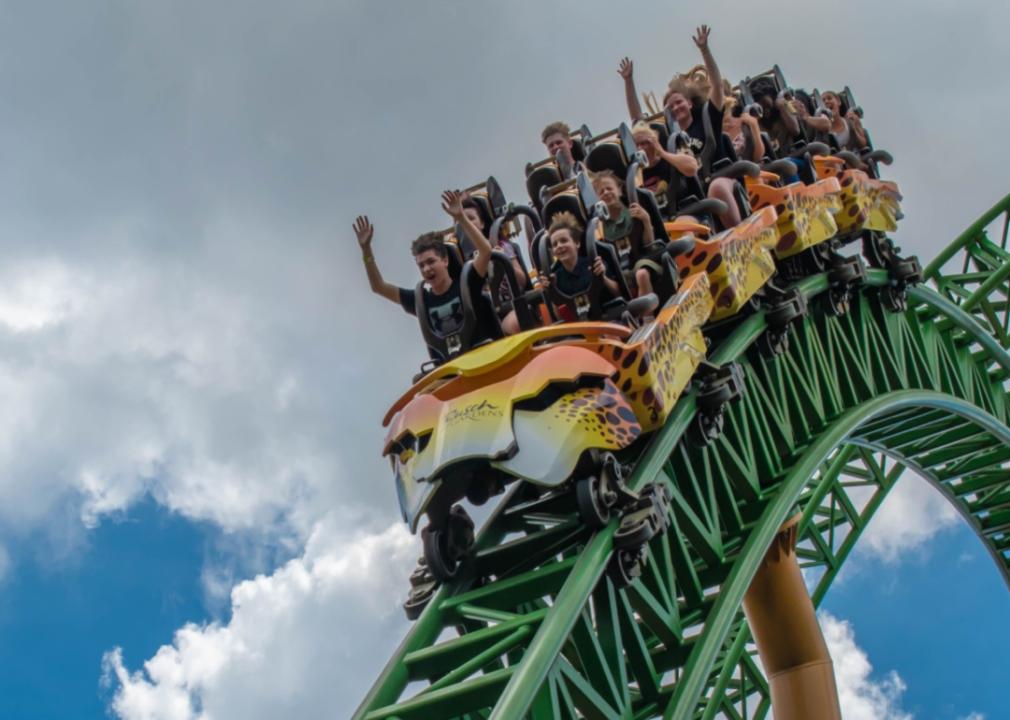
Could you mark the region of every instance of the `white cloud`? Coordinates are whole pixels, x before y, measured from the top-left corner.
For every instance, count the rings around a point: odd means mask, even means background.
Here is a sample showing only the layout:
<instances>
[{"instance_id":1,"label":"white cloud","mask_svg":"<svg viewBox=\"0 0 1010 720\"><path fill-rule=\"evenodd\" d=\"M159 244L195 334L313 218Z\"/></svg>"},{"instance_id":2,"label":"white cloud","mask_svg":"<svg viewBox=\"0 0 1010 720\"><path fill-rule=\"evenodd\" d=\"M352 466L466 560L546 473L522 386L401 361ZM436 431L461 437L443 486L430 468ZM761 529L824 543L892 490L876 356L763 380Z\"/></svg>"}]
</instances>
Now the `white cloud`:
<instances>
[{"instance_id":1,"label":"white cloud","mask_svg":"<svg viewBox=\"0 0 1010 720\"><path fill-rule=\"evenodd\" d=\"M232 615L228 623L189 624L177 631L171 645L164 646L135 673L125 667L120 648L108 652L103 661L106 683L116 688L111 708L123 720L270 719L281 717L314 718L349 717L408 625L399 606L407 592L407 576L418 553L417 541L399 523L378 534L348 536L331 517L315 527L303 556L290 561L267 577L262 575L239 584L231 591Z\"/></svg>"},{"instance_id":2,"label":"white cloud","mask_svg":"<svg viewBox=\"0 0 1010 720\"><path fill-rule=\"evenodd\" d=\"M37 331L63 320L75 306L84 301L86 294L76 281L65 264L58 261L37 260L8 270L8 280L0 289L0 324L15 332Z\"/></svg>"},{"instance_id":3,"label":"white cloud","mask_svg":"<svg viewBox=\"0 0 1010 720\"><path fill-rule=\"evenodd\" d=\"M859 543L860 550L887 563L895 563L907 552L921 551L932 537L945 529L954 526L961 518L951 503L925 480L907 471L897 482L876 512Z\"/></svg>"},{"instance_id":4,"label":"white cloud","mask_svg":"<svg viewBox=\"0 0 1010 720\"><path fill-rule=\"evenodd\" d=\"M57 510L71 499L84 526L94 526L110 513L121 512L147 492L169 509L194 519L211 521L223 529L289 534L302 539L326 510L338 505L381 508L391 518L396 511L391 483L357 482L364 472L386 480L389 474L379 457L381 405L388 400L369 383L341 383L332 373L347 378L369 363L379 371L410 359L349 357L340 367L341 334L355 334L359 320L348 313L334 317L324 258L304 260L312 270L284 272L270 293L252 294L245 283L204 269L200 257L223 252L235 239L233 229L218 236L197 256L153 266L144 258L127 252L112 264L57 262L4 267L0 280L0 338L0 393L5 411L0 417L0 526L25 531L62 517ZM258 261L244 260L257 275L304 259L281 259L269 251ZM350 445L364 449L355 454L341 455Z\"/></svg>"},{"instance_id":5,"label":"white cloud","mask_svg":"<svg viewBox=\"0 0 1010 720\"><path fill-rule=\"evenodd\" d=\"M981 713L977 712L972 712L965 716L959 717L958 720L985 720L985 715Z\"/></svg>"},{"instance_id":6,"label":"white cloud","mask_svg":"<svg viewBox=\"0 0 1010 720\"><path fill-rule=\"evenodd\" d=\"M882 679L873 679L872 674L873 668L865 652L857 645L854 630L851 624L822 611L818 615L833 663L843 717L847 720L911 720L913 715L901 708L901 699L907 687L897 671L891 670Z\"/></svg>"}]
</instances>

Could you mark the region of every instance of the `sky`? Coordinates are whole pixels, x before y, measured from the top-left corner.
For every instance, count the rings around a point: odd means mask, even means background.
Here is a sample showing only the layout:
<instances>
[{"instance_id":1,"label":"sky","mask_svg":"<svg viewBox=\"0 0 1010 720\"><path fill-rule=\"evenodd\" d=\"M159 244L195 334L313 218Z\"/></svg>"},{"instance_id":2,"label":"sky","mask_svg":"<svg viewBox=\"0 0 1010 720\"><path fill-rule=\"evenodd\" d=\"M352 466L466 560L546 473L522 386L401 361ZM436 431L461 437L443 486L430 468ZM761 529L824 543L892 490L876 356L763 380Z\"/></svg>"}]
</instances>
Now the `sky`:
<instances>
[{"instance_id":1,"label":"sky","mask_svg":"<svg viewBox=\"0 0 1010 720\"><path fill-rule=\"evenodd\" d=\"M414 320L368 291L349 225L364 212L376 225L375 254L388 280L410 286L417 280L406 246L419 232L445 226L438 193L496 176L511 199L523 200L522 167L543 155L538 131L556 118L603 132L625 119L617 60L632 55L639 89L661 91L672 73L698 62L690 32L702 21L712 26L711 46L725 76L735 80L779 64L795 87L853 87L875 142L897 158L889 173L906 195L898 243L926 260L1004 194L1010 53L1003 39L1010 6L978 0L930 2L764 3L756 13L728 0L688 6L644 0L629 10L603 3L320 2L60 2L4 3L0 35L0 463L0 716L22 718L205 718L342 717L349 714L408 626L399 608L420 543L402 527L388 467L380 457L382 415L425 357ZM902 481L826 602L824 624L851 696L845 717L998 718L1010 670L996 652L1007 643L1008 594L979 544L924 483Z\"/></svg>"}]
</instances>

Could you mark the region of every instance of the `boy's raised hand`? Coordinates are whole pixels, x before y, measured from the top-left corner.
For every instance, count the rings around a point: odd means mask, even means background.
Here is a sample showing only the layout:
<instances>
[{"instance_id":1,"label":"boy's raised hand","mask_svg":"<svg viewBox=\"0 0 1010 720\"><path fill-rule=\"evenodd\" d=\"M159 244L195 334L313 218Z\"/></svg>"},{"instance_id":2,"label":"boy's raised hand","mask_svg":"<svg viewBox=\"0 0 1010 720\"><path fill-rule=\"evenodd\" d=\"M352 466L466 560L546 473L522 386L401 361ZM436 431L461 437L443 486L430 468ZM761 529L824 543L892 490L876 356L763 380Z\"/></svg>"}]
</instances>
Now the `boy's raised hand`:
<instances>
[{"instance_id":1,"label":"boy's raised hand","mask_svg":"<svg viewBox=\"0 0 1010 720\"><path fill-rule=\"evenodd\" d=\"M357 217L353 225L353 229L358 242L362 249L367 249L370 247L374 233L374 227L370 222L367 216L362 215Z\"/></svg>"}]
</instances>

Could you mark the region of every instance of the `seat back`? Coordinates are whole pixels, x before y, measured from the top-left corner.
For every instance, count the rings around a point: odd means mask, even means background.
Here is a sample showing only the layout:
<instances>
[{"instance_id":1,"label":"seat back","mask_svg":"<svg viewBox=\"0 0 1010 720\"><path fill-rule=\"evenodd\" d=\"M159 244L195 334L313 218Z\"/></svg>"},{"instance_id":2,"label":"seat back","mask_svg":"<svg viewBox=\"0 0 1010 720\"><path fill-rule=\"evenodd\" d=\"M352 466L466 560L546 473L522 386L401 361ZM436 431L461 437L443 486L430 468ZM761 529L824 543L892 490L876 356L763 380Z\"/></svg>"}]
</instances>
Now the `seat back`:
<instances>
[{"instance_id":1,"label":"seat back","mask_svg":"<svg viewBox=\"0 0 1010 720\"><path fill-rule=\"evenodd\" d=\"M560 170L552 158L535 165L527 165L526 182L527 191L531 201L537 209L542 209L542 191L561 183L563 179Z\"/></svg>"},{"instance_id":2,"label":"seat back","mask_svg":"<svg viewBox=\"0 0 1010 720\"><path fill-rule=\"evenodd\" d=\"M511 260L503 251L493 251L487 277L487 286L497 317L502 318L510 311L514 311L520 328L526 330L541 326L539 313L534 312L533 307L543 301L543 294L536 290L523 291Z\"/></svg>"},{"instance_id":3,"label":"seat back","mask_svg":"<svg viewBox=\"0 0 1010 720\"><path fill-rule=\"evenodd\" d=\"M544 194L544 203L541 213L543 227L549 227L551 220L555 214L565 211L571 213L585 227L592 212L599 200L586 173L579 173L576 177L548 189Z\"/></svg>"}]
</instances>

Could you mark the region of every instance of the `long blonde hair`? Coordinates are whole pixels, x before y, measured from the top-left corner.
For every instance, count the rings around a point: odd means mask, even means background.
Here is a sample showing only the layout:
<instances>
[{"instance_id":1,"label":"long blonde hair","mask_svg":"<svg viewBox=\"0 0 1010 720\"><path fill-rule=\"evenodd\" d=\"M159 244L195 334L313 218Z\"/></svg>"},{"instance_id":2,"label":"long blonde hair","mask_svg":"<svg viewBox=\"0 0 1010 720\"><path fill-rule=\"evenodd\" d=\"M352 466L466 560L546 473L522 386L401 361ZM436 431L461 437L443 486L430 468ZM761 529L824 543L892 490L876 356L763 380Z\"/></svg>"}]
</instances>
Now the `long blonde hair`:
<instances>
[{"instance_id":1,"label":"long blonde hair","mask_svg":"<svg viewBox=\"0 0 1010 720\"><path fill-rule=\"evenodd\" d=\"M696 65L685 73L675 75L668 84L668 88L663 97L663 104L665 105L670 96L675 93L679 93L694 104L700 104L708 100L711 92L711 84L707 70L704 65Z\"/></svg>"}]
</instances>

